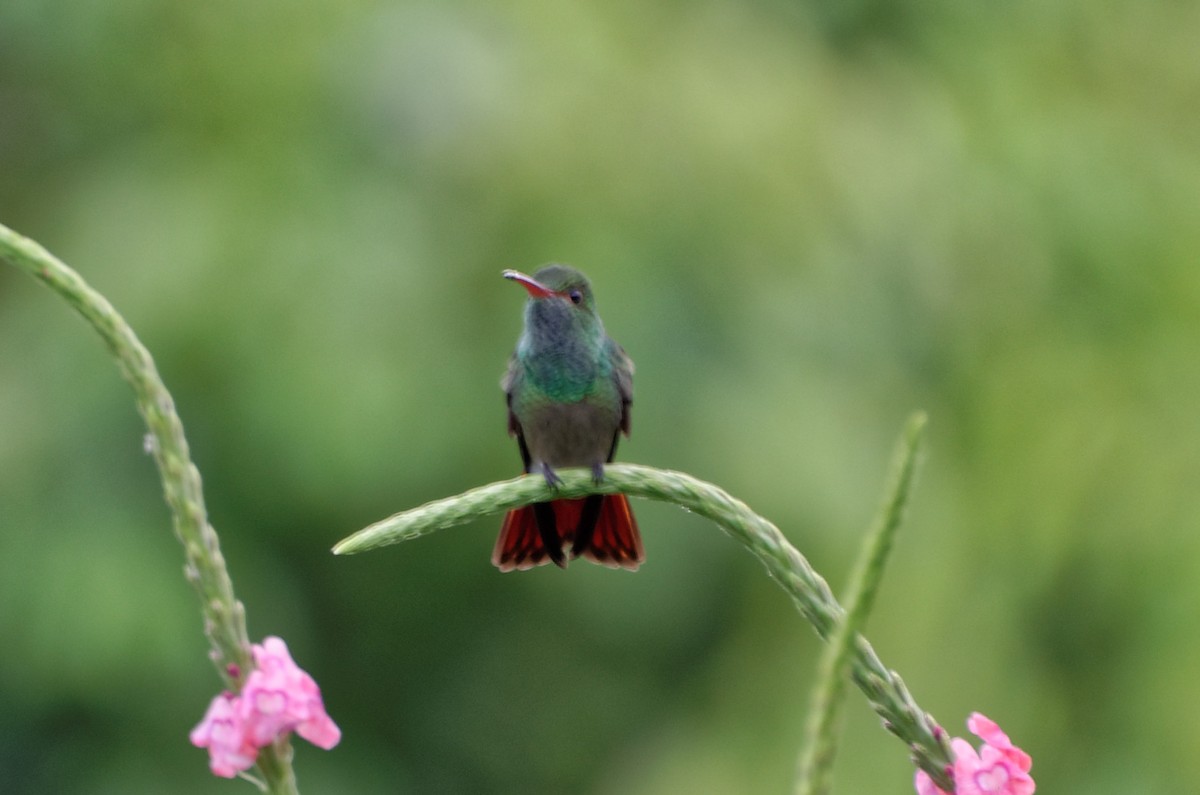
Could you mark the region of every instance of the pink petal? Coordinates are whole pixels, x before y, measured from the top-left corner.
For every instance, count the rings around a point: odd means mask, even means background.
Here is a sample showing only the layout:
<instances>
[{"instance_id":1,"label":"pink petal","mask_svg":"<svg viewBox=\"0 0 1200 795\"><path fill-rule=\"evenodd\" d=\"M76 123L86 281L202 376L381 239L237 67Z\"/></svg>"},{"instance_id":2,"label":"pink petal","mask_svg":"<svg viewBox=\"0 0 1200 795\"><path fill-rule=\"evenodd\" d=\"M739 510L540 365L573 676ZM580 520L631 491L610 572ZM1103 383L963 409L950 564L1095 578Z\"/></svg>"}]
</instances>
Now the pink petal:
<instances>
[{"instance_id":1,"label":"pink petal","mask_svg":"<svg viewBox=\"0 0 1200 795\"><path fill-rule=\"evenodd\" d=\"M282 639L275 636L270 636L264 639L262 645L256 644L251 647L258 669L269 672L277 670L299 670L292 659L286 644Z\"/></svg>"},{"instance_id":2,"label":"pink petal","mask_svg":"<svg viewBox=\"0 0 1200 795\"><path fill-rule=\"evenodd\" d=\"M1005 757L1020 770L1027 773L1031 769L1032 761L1031 756L1021 749L1014 746L1011 746L1005 749L1001 749Z\"/></svg>"},{"instance_id":3,"label":"pink petal","mask_svg":"<svg viewBox=\"0 0 1200 795\"><path fill-rule=\"evenodd\" d=\"M930 776L923 770L918 769L915 776L914 783L915 788L918 795L948 795L935 784Z\"/></svg>"},{"instance_id":4,"label":"pink petal","mask_svg":"<svg viewBox=\"0 0 1200 795\"><path fill-rule=\"evenodd\" d=\"M971 731L982 739L987 746L994 747L1023 772L1029 772L1032 763L1031 756L1013 744L1007 734L1002 731L996 723L980 713L975 712L968 718L968 726Z\"/></svg>"},{"instance_id":5,"label":"pink petal","mask_svg":"<svg viewBox=\"0 0 1200 795\"><path fill-rule=\"evenodd\" d=\"M279 715L285 712L289 702L287 694L278 690L261 690L253 694L253 707L256 712L265 716Z\"/></svg>"},{"instance_id":6,"label":"pink petal","mask_svg":"<svg viewBox=\"0 0 1200 795\"><path fill-rule=\"evenodd\" d=\"M200 747L207 747L213 724L216 721L226 719L233 714L233 707L236 702L236 698L227 693L223 693L213 698L201 721L189 734L189 738L193 745Z\"/></svg>"},{"instance_id":7,"label":"pink petal","mask_svg":"<svg viewBox=\"0 0 1200 795\"><path fill-rule=\"evenodd\" d=\"M1002 795L1008 791L1011 778L1008 768L1003 764L999 764L981 769L975 772L972 778L975 785L980 792L990 795Z\"/></svg>"},{"instance_id":8,"label":"pink petal","mask_svg":"<svg viewBox=\"0 0 1200 795\"><path fill-rule=\"evenodd\" d=\"M973 712L969 717L967 723L969 730L987 743L997 746L1011 745L1008 737L995 722L978 712Z\"/></svg>"},{"instance_id":9,"label":"pink petal","mask_svg":"<svg viewBox=\"0 0 1200 795\"><path fill-rule=\"evenodd\" d=\"M340 741L341 731L328 715L322 710L319 715L298 725L295 732L313 744L325 750L331 749Z\"/></svg>"},{"instance_id":10,"label":"pink petal","mask_svg":"<svg viewBox=\"0 0 1200 795\"><path fill-rule=\"evenodd\" d=\"M198 747L208 747L210 759L210 768L215 775L232 779L239 771L247 770L254 765L257 750L248 742L244 725L239 716L239 699L227 693L223 693L214 698L202 721L189 735L190 741Z\"/></svg>"},{"instance_id":11,"label":"pink petal","mask_svg":"<svg viewBox=\"0 0 1200 795\"><path fill-rule=\"evenodd\" d=\"M979 755L971 744L962 738L953 738L951 741L951 749L955 758L955 765L956 769L961 767L973 770L979 766L981 761Z\"/></svg>"},{"instance_id":12,"label":"pink petal","mask_svg":"<svg viewBox=\"0 0 1200 795\"><path fill-rule=\"evenodd\" d=\"M234 778L239 772L247 770L254 766L256 759L256 753L221 749L214 747L210 749L210 769L214 775L227 778Z\"/></svg>"}]
</instances>

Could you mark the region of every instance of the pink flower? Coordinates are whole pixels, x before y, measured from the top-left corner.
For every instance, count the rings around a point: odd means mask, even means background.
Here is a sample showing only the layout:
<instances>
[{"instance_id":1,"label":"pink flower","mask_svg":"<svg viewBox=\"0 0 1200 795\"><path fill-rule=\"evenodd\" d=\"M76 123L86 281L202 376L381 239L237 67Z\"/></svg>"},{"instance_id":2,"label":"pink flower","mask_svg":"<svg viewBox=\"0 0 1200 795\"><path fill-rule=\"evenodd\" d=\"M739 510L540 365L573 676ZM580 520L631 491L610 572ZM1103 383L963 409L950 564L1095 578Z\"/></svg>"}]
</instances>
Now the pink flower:
<instances>
[{"instance_id":1,"label":"pink flower","mask_svg":"<svg viewBox=\"0 0 1200 795\"><path fill-rule=\"evenodd\" d=\"M283 640L273 636L251 647L256 666L247 677L239 696L223 693L214 699L201 723L190 734L191 742L198 747L208 747L210 755L210 766L215 775L230 777L253 766L259 749L294 731L317 746L328 750L338 743L342 733L325 711L318 687L312 677L294 663Z\"/></svg>"},{"instance_id":2,"label":"pink flower","mask_svg":"<svg viewBox=\"0 0 1200 795\"><path fill-rule=\"evenodd\" d=\"M276 738L292 730L319 747L328 750L340 741L340 731L325 712L318 687L312 677L294 663L283 640L277 637L267 637L261 645L253 645L252 650L257 666L248 676L242 690L239 713L253 742L259 747L270 744Z\"/></svg>"},{"instance_id":3,"label":"pink flower","mask_svg":"<svg viewBox=\"0 0 1200 795\"><path fill-rule=\"evenodd\" d=\"M953 766L947 770L954 782L956 795L1032 795L1035 790L1035 783L1028 773L1031 766L1030 756L1012 744L1007 735L990 719L977 712L968 719L968 728L984 741L978 753L966 740L955 738L950 742L955 757ZM914 782L918 795L946 795L924 771L918 770Z\"/></svg>"},{"instance_id":4,"label":"pink flower","mask_svg":"<svg viewBox=\"0 0 1200 795\"><path fill-rule=\"evenodd\" d=\"M253 766L257 755L257 748L250 743L238 714L238 698L227 692L214 698L200 724L190 733L189 738L193 745L210 750L210 768L215 775L232 779L238 772L246 770Z\"/></svg>"}]
</instances>

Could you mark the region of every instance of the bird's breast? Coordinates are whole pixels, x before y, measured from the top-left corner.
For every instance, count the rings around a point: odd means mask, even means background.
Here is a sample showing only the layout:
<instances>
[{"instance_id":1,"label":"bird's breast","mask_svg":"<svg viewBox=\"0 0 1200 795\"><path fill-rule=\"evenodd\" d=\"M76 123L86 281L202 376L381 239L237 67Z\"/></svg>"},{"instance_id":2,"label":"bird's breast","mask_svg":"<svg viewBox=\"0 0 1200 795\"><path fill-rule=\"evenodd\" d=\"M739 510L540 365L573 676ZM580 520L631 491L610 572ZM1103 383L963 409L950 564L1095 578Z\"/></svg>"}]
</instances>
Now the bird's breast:
<instances>
[{"instance_id":1,"label":"bird's breast","mask_svg":"<svg viewBox=\"0 0 1200 795\"><path fill-rule=\"evenodd\" d=\"M566 402L536 399L516 402L513 408L523 429L524 437L532 459L554 467L591 466L606 460L620 421L620 402L601 399L598 395L591 395L578 401Z\"/></svg>"}]
</instances>

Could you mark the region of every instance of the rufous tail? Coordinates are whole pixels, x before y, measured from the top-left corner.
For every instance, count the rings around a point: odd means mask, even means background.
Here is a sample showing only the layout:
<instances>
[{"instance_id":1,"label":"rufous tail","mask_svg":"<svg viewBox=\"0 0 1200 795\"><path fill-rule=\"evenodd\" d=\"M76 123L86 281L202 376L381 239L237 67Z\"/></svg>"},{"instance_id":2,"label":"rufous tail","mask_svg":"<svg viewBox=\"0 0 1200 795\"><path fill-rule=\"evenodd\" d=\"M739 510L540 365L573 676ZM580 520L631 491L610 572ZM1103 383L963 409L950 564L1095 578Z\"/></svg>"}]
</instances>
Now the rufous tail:
<instances>
[{"instance_id":1,"label":"rufous tail","mask_svg":"<svg viewBox=\"0 0 1200 795\"><path fill-rule=\"evenodd\" d=\"M528 569L551 562L556 562L565 567L568 558L582 557L608 567L636 570L645 557L637 524L626 497L620 493L577 499L552 500L553 527L541 528L538 522L538 511L533 504L512 510L506 516L492 555L492 563L503 572ZM558 544L557 555L548 550L544 538ZM544 521L549 521L550 511L541 510ZM598 512L593 506L596 498L600 499ZM595 521L590 531L586 525Z\"/></svg>"}]
</instances>

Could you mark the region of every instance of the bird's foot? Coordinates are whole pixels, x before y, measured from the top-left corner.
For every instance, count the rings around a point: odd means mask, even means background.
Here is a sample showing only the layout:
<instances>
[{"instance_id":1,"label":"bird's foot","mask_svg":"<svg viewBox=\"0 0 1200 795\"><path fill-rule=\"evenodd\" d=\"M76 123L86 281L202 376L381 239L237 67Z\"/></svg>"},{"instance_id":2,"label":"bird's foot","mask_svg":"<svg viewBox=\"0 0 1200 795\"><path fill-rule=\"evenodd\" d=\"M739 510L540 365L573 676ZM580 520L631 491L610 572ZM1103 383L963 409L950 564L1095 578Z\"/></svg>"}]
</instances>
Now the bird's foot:
<instances>
[{"instance_id":1,"label":"bird's foot","mask_svg":"<svg viewBox=\"0 0 1200 795\"><path fill-rule=\"evenodd\" d=\"M604 472L604 465L598 462L591 465L593 483L598 486L603 482L605 477Z\"/></svg>"},{"instance_id":2,"label":"bird's foot","mask_svg":"<svg viewBox=\"0 0 1200 795\"><path fill-rule=\"evenodd\" d=\"M543 463L538 466L549 489L557 490L562 483L562 478L547 464Z\"/></svg>"}]
</instances>

